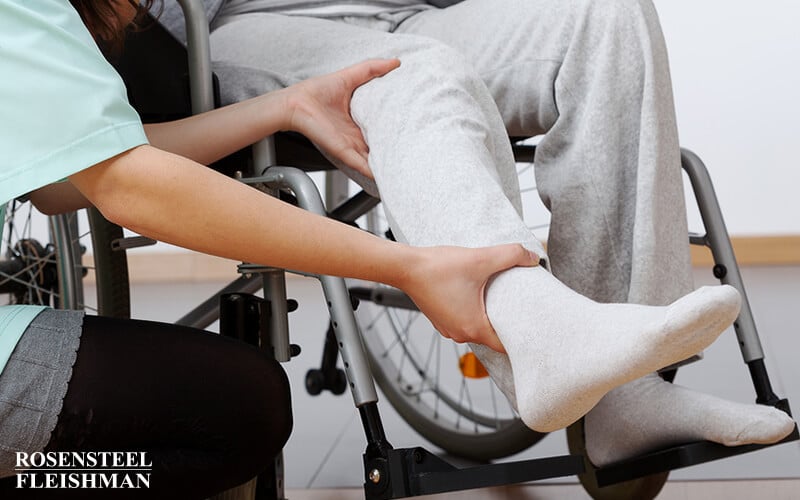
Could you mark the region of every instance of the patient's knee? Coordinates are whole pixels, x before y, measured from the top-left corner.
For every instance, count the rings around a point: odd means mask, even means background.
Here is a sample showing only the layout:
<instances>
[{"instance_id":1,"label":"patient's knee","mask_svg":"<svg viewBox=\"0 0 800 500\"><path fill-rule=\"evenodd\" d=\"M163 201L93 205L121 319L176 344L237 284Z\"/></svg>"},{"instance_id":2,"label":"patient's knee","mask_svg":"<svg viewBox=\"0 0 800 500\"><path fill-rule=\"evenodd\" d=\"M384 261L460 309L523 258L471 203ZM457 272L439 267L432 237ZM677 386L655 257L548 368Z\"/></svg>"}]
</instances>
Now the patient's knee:
<instances>
[{"instance_id":1,"label":"patient's knee","mask_svg":"<svg viewBox=\"0 0 800 500\"><path fill-rule=\"evenodd\" d=\"M628 31L643 26L650 27L659 25L655 8L651 0L579 0L579 7L586 18L585 25L608 32Z\"/></svg>"},{"instance_id":2,"label":"patient's knee","mask_svg":"<svg viewBox=\"0 0 800 500\"><path fill-rule=\"evenodd\" d=\"M480 77L460 52L438 41L422 37L406 37L406 43L400 56L401 66L382 78L373 81L357 91L353 105L358 108L359 94L372 96L373 100L369 105L374 107L376 103L384 105L393 102L398 106L424 106L426 102L435 101L440 105L449 97L461 95L465 92L474 93L476 88L483 85Z\"/></svg>"}]
</instances>

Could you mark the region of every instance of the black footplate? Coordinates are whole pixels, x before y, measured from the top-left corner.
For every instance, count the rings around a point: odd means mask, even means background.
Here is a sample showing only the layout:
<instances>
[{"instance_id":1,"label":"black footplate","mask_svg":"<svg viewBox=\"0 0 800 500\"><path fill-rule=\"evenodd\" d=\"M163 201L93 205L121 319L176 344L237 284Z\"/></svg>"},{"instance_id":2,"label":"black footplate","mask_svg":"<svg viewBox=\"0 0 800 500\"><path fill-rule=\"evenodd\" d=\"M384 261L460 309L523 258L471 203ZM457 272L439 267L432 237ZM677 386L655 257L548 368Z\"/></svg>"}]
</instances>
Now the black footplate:
<instances>
[{"instance_id":1,"label":"black footplate","mask_svg":"<svg viewBox=\"0 0 800 500\"><path fill-rule=\"evenodd\" d=\"M707 441L700 441L677 446L644 455L596 469L594 472L598 486L601 487L654 474L673 470L755 451L780 444L800 439L797 426L794 431L778 443L763 445L756 444L730 447ZM788 410L788 404L783 400L774 406Z\"/></svg>"},{"instance_id":2,"label":"black footplate","mask_svg":"<svg viewBox=\"0 0 800 500\"><path fill-rule=\"evenodd\" d=\"M387 456L378 458L365 458L366 481L364 487L366 499L371 500L400 498L512 484L556 477L571 476L583 472L583 458L579 456L562 456L508 463L500 463L463 468L458 468L421 448L389 450Z\"/></svg>"}]
</instances>

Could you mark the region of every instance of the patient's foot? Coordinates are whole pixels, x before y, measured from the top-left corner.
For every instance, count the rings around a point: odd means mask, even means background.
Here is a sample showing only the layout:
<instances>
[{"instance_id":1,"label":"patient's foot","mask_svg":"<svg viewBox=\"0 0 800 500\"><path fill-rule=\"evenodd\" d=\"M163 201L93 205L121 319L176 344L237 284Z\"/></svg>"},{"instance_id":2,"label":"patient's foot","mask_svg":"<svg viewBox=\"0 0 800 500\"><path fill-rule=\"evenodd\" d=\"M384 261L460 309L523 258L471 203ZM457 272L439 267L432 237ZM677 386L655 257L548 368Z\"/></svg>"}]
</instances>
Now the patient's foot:
<instances>
[{"instance_id":1,"label":"patient's foot","mask_svg":"<svg viewBox=\"0 0 800 500\"><path fill-rule=\"evenodd\" d=\"M507 351L513 371L513 382L517 408L523 421L534 430L548 432L565 427L583 416L611 389L694 355L709 345L737 316L740 304L738 292L730 286L704 287L665 307L624 304L599 304L575 293L542 268L516 268L498 275L488 288L486 300L488 316ZM490 355L485 361L494 377L504 376L491 366L502 366L502 360ZM510 381L498 380L499 385L509 391Z\"/></svg>"},{"instance_id":2,"label":"patient's foot","mask_svg":"<svg viewBox=\"0 0 800 500\"><path fill-rule=\"evenodd\" d=\"M707 440L730 446L758 443L765 444L777 442L792 432L796 423L785 413L769 406L736 403L693 391L661 380L657 375L652 374L612 390L586 415L584 427L588 457L594 465L601 466L674 445L700 440Z\"/></svg>"}]
</instances>

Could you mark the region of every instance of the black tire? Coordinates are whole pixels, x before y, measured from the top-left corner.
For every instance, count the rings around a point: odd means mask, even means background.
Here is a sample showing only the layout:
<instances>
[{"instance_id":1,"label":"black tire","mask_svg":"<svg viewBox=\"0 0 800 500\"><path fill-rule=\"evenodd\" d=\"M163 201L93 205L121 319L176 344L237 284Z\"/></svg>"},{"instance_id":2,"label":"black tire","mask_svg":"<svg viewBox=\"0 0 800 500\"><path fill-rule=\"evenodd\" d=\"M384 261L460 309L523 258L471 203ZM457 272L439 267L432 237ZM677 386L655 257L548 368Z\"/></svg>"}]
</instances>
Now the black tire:
<instances>
[{"instance_id":1,"label":"black tire","mask_svg":"<svg viewBox=\"0 0 800 500\"><path fill-rule=\"evenodd\" d=\"M595 467L589 459L586 449L584 418L567 428L568 447L571 454L584 456L585 473L579 475L579 480L586 491L596 500L649 500L655 498L661 490L668 479L669 472L658 473L628 481L602 487L598 486L594 472ZM662 371L658 374L666 381L672 383L679 367L673 366Z\"/></svg>"},{"instance_id":2,"label":"black tire","mask_svg":"<svg viewBox=\"0 0 800 500\"><path fill-rule=\"evenodd\" d=\"M579 479L586 492L595 500L650 500L655 498L660 492L668 479L669 472L658 473L643 477L602 487L598 486L594 472L595 467L589 460L586 452L584 426L584 418L567 428L568 449L572 455L580 455L584 457L585 473L579 475Z\"/></svg>"},{"instance_id":3,"label":"black tire","mask_svg":"<svg viewBox=\"0 0 800 500\"><path fill-rule=\"evenodd\" d=\"M579 475L579 480L584 488L594 500L649 500L655 498L668 480L669 472L658 473L643 477L602 487L598 486L594 472L595 467L589 459L586 450L586 443L584 423L584 419L583 418L567 428L567 437L570 454L584 456L585 473ZM666 381L672 383L679 367L673 366L658 373Z\"/></svg>"},{"instance_id":4,"label":"black tire","mask_svg":"<svg viewBox=\"0 0 800 500\"><path fill-rule=\"evenodd\" d=\"M123 236L123 231L121 227L106 220L96 208L88 209L88 219L91 230L94 260L96 268L95 277L97 286L98 312L104 316L120 318L130 318L130 293L129 278L126 253L124 249L113 248L114 242L120 240Z\"/></svg>"}]
</instances>

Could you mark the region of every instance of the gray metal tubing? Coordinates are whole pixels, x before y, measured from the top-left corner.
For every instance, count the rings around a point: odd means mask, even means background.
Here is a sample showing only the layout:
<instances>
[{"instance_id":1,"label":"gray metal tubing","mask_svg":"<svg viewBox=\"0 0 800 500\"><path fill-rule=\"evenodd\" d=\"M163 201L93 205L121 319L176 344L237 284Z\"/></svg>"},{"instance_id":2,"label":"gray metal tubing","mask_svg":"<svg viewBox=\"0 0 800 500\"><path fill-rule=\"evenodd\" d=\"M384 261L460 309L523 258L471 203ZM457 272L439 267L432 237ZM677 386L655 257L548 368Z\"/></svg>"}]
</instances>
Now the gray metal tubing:
<instances>
[{"instance_id":1,"label":"gray metal tubing","mask_svg":"<svg viewBox=\"0 0 800 500\"><path fill-rule=\"evenodd\" d=\"M325 198L327 209L331 211L347 200L349 191L349 181L342 171L338 170L329 170L325 172Z\"/></svg>"},{"instance_id":2,"label":"gray metal tubing","mask_svg":"<svg viewBox=\"0 0 800 500\"><path fill-rule=\"evenodd\" d=\"M214 109L213 79L210 52L210 38L208 20L201 0L178 0L185 17L186 25L188 60L190 76L190 90L192 105L192 113L197 114ZM263 273L264 294L271 302L270 329L271 339L277 361L286 362L290 360L290 354L285 284L285 276L283 271L276 270ZM274 145L271 136L253 145L253 156L257 172L275 163ZM204 321L210 318L210 314L206 314L200 319ZM192 321L199 319L191 316Z\"/></svg>"},{"instance_id":3,"label":"gray metal tubing","mask_svg":"<svg viewBox=\"0 0 800 500\"><path fill-rule=\"evenodd\" d=\"M80 261L80 245L76 235L80 234L77 224L77 218L74 212L48 217L52 228L51 233L59 240L55 242L60 251L57 260L57 270L59 278L59 293L60 307L67 309L84 309L84 303L81 268L75 264Z\"/></svg>"},{"instance_id":4,"label":"gray metal tubing","mask_svg":"<svg viewBox=\"0 0 800 500\"><path fill-rule=\"evenodd\" d=\"M377 402L378 398L359 328L355 318L345 280L341 278L323 275L318 277L321 282L347 377L355 404L358 407L368 403ZM294 193L300 207L308 211L322 216L326 215L325 207L316 186L309 176L300 169L289 167L269 167L260 177L244 179L241 181L250 184L266 184L276 188L288 188Z\"/></svg>"},{"instance_id":5,"label":"gray metal tubing","mask_svg":"<svg viewBox=\"0 0 800 500\"><path fill-rule=\"evenodd\" d=\"M262 172L267 168L277 163L277 158L275 149L273 136L269 136L259 141L252 145L254 173Z\"/></svg>"},{"instance_id":6,"label":"gray metal tubing","mask_svg":"<svg viewBox=\"0 0 800 500\"><path fill-rule=\"evenodd\" d=\"M178 0L185 16L187 43L188 61L190 77L190 91L193 115L214 109L213 70L211 62L209 23L201 0ZM253 157L257 172L276 163L276 158L274 144L272 138L268 137L253 145Z\"/></svg>"},{"instance_id":7,"label":"gray metal tubing","mask_svg":"<svg viewBox=\"0 0 800 500\"><path fill-rule=\"evenodd\" d=\"M696 154L686 149L681 149L681 156L682 166L689 176L706 232L706 244L711 250L715 264L724 266L725 274L719 279L723 283L733 285L740 293L742 300L742 305L740 313L734 324L735 329L744 361L749 363L754 360L763 359L764 355L743 282L714 189L706 167Z\"/></svg>"},{"instance_id":8,"label":"gray metal tubing","mask_svg":"<svg viewBox=\"0 0 800 500\"><path fill-rule=\"evenodd\" d=\"M291 360L290 344L289 337L288 312L286 289L285 272L281 269L274 268L260 272L263 278L263 284L264 294L270 305L269 328L270 337L269 341L273 348L275 359L280 362L287 362Z\"/></svg>"},{"instance_id":9,"label":"gray metal tubing","mask_svg":"<svg viewBox=\"0 0 800 500\"><path fill-rule=\"evenodd\" d=\"M201 0L177 0L183 11L186 24L186 28L191 101L193 115L214 109L213 79L210 52L210 40L208 20Z\"/></svg>"}]
</instances>

